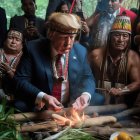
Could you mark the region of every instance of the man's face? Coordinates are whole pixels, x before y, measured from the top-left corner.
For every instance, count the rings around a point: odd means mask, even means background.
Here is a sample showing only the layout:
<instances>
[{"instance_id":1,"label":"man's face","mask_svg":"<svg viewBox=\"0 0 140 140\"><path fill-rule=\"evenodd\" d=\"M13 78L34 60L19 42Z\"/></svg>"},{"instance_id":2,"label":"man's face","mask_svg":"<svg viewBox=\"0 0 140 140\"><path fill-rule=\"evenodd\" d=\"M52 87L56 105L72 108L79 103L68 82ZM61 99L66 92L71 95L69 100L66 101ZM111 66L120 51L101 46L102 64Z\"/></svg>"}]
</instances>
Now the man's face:
<instances>
[{"instance_id":1,"label":"man's face","mask_svg":"<svg viewBox=\"0 0 140 140\"><path fill-rule=\"evenodd\" d=\"M13 31L13 30L9 32L7 36L7 38L5 44L5 48L7 48L9 50L16 52L20 52L22 48L22 37L21 33L20 33L16 31Z\"/></svg>"},{"instance_id":2,"label":"man's face","mask_svg":"<svg viewBox=\"0 0 140 140\"><path fill-rule=\"evenodd\" d=\"M51 44L54 49L60 54L68 53L71 49L73 45L75 38L76 35L72 34L63 34L56 32L54 32L53 37L51 39Z\"/></svg>"},{"instance_id":3,"label":"man's face","mask_svg":"<svg viewBox=\"0 0 140 140\"><path fill-rule=\"evenodd\" d=\"M65 5L62 5L61 10L60 12L65 13L69 13L69 10L67 4L63 4Z\"/></svg>"},{"instance_id":4,"label":"man's face","mask_svg":"<svg viewBox=\"0 0 140 140\"><path fill-rule=\"evenodd\" d=\"M28 15L35 15L36 6L33 0L24 0L22 6L22 8L25 14Z\"/></svg>"},{"instance_id":5,"label":"man's face","mask_svg":"<svg viewBox=\"0 0 140 140\"><path fill-rule=\"evenodd\" d=\"M113 13L117 10L119 9L121 3L120 0L108 0L108 6L107 10L109 13Z\"/></svg>"},{"instance_id":6,"label":"man's face","mask_svg":"<svg viewBox=\"0 0 140 140\"><path fill-rule=\"evenodd\" d=\"M118 31L111 33L111 48L113 49L122 51L126 49L127 48L130 41L130 37L129 33L123 32L116 32Z\"/></svg>"}]
</instances>

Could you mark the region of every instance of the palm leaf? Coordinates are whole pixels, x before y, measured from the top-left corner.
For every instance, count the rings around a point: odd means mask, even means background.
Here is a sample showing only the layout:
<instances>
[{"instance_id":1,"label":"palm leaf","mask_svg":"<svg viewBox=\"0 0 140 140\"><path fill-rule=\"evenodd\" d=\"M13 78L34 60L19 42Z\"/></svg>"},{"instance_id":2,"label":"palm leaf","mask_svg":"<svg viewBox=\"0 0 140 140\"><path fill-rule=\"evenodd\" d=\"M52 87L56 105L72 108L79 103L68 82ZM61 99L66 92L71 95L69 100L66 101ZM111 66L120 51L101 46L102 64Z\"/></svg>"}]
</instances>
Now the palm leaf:
<instances>
[{"instance_id":1,"label":"palm leaf","mask_svg":"<svg viewBox=\"0 0 140 140\"><path fill-rule=\"evenodd\" d=\"M3 100L2 103L1 105L0 103L0 140L23 140L22 135L21 137L20 131L19 133L16 129L18 124L19 125L21 124L17 123L14 119L7 117L10 115L14 114L14 110L15 112L14 108L11 108L7 110L6 101L7 100Z\"/></svg>"}]
</instances>

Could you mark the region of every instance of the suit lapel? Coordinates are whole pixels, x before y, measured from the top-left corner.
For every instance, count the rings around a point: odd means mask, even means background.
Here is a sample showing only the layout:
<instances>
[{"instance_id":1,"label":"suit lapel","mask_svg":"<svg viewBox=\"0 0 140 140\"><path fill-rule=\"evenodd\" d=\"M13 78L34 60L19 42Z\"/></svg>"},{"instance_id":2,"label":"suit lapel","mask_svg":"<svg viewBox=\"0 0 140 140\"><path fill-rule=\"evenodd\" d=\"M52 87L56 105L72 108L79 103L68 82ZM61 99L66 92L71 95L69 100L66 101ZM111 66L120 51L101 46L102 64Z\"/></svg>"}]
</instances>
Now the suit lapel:
<instances>
[{"instance_id":1,"label":"suit lapel","mask_svg":"<svg viewBox=\"0 0 140 140\"><path fill-rule=\"evenodd\" d=\"M50 91L52 91L53 83L53 76L52 69L51 60L46 59L48 60L44 61L44 65L47 76L48 80L48 84L49 84ZM46 63L46 64L45 65L45 63Z\"/></svg>"},{"instance_id":2,"label":"suit lapel","mask_svg":"<svg viewBox=\"0 0 140 140\"><path fill-rule=\"evenodd\" d=\"M45 50L44 48L43 51L44 49L43 54L42 58L41 56L44 67L45 71L47 77L50 90L50 93L52 91L53 83L53 77L52 68L51 59L50 50L50 46L49 48L47 44L45 47L44 45Z\"/></svg>"}]
</instances>

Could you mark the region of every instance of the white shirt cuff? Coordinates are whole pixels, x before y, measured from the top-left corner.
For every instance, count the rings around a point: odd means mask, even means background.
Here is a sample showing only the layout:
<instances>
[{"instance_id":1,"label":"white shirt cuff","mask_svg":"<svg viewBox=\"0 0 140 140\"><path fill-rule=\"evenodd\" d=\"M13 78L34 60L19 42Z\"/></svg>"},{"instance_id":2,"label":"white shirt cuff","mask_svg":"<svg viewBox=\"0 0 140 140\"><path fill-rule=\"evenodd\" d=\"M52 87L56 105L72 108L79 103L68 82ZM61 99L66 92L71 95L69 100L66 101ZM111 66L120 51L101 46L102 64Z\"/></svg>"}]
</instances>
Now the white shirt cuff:
<instances>
[{"instance_id":1,"label":"white shirt cuff","mask_svg":"<svg viewBox=\"0 0 140 140\"><path fill-rule=\"evenodd\" d=\"M44 104L45 105L42 101L43 97L46 93L42 92L39 92L36 98L35 105L36 103L36 107L39 111L42 107L43 109Z\"/></svg>"},{"instance_id":2,"label":"white shirt cuff","mask_svg":"<svg viewBox=\"0 0 140 140\"><path fill-rule=\"evenodd\" d=\"M91 98L91 94L87 92L83 92L82 94L85 94L89 96L89 100L88 103L90 103Z\"/></svg>"}]
</instances>

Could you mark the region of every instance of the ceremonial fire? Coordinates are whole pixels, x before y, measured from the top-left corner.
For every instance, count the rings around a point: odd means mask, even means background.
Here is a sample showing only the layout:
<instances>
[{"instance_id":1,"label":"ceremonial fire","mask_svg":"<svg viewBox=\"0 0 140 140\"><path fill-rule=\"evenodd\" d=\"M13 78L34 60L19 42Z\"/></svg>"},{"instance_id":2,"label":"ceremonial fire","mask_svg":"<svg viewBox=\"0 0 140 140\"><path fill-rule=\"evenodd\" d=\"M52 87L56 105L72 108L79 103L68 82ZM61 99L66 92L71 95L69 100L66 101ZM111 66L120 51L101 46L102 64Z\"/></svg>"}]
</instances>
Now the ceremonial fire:
<instances>
[{"instance_id":1,"label":"ceremonial fire","mask_svg":"<svg viewBox=\"0 0 140 140\"><path fill-rule=\"evenodd\" d=\"M83 122L85 121L85 117L84 112L81 116L76 110L72 109L74 110L71 110L71 115L69 116L65 114L63 115L65 116L63 116L56 114L52 114L52 116L56 122L60 125L66 125L73 126L78 123Z\"/></svg>"},{"instance_id":2,"label":"ceremonial fire","mask_svg":"<svg viewBox=\"0 0 140 140\"><path fill-rule=\"evenodd\" d=\"M52 114L52 118L55 119L56 123L59 125L63 126L67 126L67 125L75 128L88 127L97 125L101 125L105 123L112 122L114 122L112 123L116 122L116 118L112 116L107 116L91 117L89 116L84 114L84 112L81 116L80 114L82 113L79 113L76 111L72 109L71 113L70 115L66 115L62 116L58 114Z\"/></svg>"}]
</instances>

